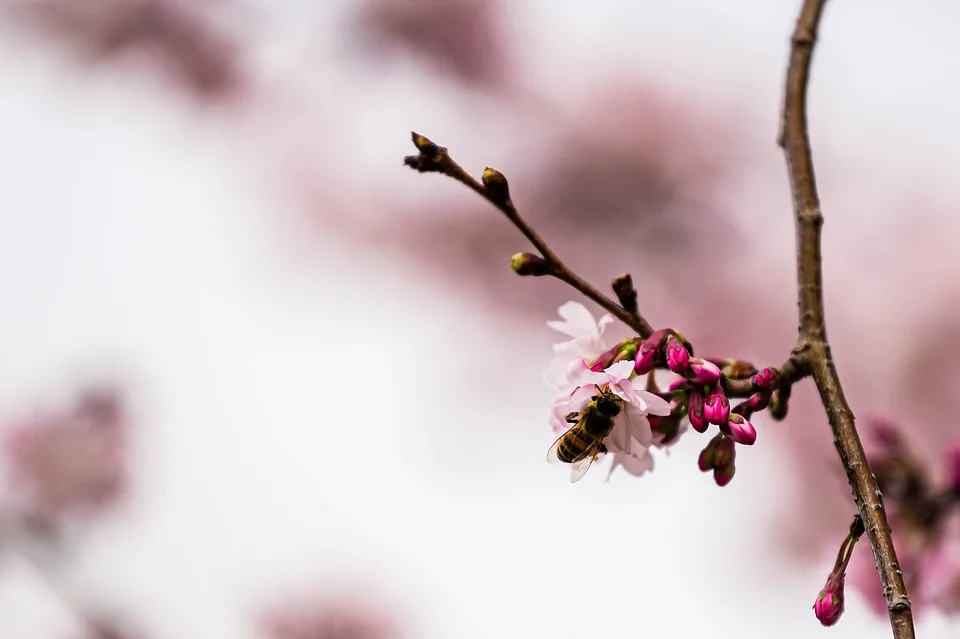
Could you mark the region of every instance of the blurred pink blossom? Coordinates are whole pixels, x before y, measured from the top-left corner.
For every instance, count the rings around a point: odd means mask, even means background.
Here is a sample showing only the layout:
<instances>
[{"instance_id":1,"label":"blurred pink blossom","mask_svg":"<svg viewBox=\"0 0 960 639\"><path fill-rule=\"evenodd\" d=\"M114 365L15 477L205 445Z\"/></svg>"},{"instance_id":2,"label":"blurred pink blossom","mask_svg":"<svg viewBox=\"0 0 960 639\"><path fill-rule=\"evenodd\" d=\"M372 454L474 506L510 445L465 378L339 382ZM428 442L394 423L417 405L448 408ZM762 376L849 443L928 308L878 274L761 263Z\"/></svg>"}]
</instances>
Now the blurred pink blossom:
<instances>
[{"instance_id":1,"label":"blurred pink blossom","mask_svg":"<svg viewBox=\"0 0 960 639\"><path fill-rule=\"evenodd\" d=\"M121 399L114 391L87 391L78 398L72 411L42 414L15 422L5 435L4 445L14 509L29 522L53 527L61 516L93 512L116 500L125 489L128 477L127 458L127 441L128 421Z\"/></svg>"},{"instance_id":2,"label":"blurred pink blossom","mask_svg":"<svg viewBox=\"0 0 960 639\"><path fill-rule=\"evenodd\" d=\"M261 628L265 639L397 639L401 635L395 623L385 610L369 602L355 597L342 596L335 598L318 597L315 601L303 601L289 602L268 612L262 620Z\"/></svg>"},{"instance_id":3,"label":"blurred pink blossom","mask_svg":"<svg viewBox=\"0 0 960 639\"><path fill-rule=\"evenodd\" d=\"M503 85L504 75L509 69L504 51L505 47L499 27L500 4L489 0L368 0L359 12L360 35L368 41L366 45L380 53L409 52L427 61L461 81L489 88Z\"/></svg>"},{"instance_id":4,"label":"blurred pink blossom","mask_svg":"<svg viewBox=\"0 0 960 639\"><path fill-rule=\"evenodd\" d=\"M201 99L218 99L235 96L241 84L241 71L238 47L224 29L218 27L194 5L178 0L35 0L30 2L14 4L15 14L26 24L37 27L44 33L66 44L83 60L89 62L105 62L135 53L152 57L184 87Z\"/></svg>"}]
</instances>

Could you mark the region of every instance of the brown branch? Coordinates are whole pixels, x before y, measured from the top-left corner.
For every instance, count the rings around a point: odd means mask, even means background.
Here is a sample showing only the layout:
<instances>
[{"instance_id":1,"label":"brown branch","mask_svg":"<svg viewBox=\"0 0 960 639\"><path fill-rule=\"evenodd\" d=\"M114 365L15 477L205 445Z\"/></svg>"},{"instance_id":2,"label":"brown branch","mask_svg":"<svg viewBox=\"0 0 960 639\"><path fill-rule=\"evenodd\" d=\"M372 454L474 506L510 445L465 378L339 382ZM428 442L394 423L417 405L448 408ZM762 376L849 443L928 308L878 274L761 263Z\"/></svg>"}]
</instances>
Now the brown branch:
<instances>
[{"instance_id":1,"label":"brown branch","mask_svg":"<svg viewBox=\"0 0 960 639\"><path fill-rule=\"evenodd\" d=\"M437 172L442 173L462 183L486 199L504 214L530 242L547 262L549 274L568 284L638 333L643 338L649 337L653 331L652 327L639 312L628 310L599 291L566 266L534 229L524 220L510 198L506 178L498 172L488 167L484 174L484 182L479 181L468 173L451 158L446 148L438 146L426 138L414 132L412 138L419 151L419 155L405 157L405 164L421 172Z\"/></svg>"},{"instance_id":2,"label":"brown branch","mask_svg":"<svg viewBox=\"0 0 960 639\"><path fill-rule=\"evenodd\" d=\"M853 498L861 515L876 561L895 639L915 638L910 601L893 544L880 490L870 468L856 428L854 415L844 395L826 335L822 284L821 234L823 218L817 192L806 120L806 98L811 62L818 26L826 0L804 0L793 37L783 105L782 125L779 142L785 153L793 197L796 222L799 322L799 340L794 352L800 356L813 377L834 435L835 445L852 489Z\"/></svg>"}]
</instances>

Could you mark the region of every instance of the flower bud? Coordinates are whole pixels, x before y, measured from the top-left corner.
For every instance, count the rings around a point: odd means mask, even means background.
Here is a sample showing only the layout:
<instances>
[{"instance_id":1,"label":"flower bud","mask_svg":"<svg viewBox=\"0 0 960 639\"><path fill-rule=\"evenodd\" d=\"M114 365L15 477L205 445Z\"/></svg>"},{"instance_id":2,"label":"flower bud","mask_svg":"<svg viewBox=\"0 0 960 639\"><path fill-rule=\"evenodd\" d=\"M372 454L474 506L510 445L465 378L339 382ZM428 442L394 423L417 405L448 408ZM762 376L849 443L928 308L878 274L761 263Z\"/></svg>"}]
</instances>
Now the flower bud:
<instances>
[{"instance_id":1,"label":"flower bud","mask_svg":"<svg viewBox=\"0 0 960 639\"><path fill-rule=\"evenodd\" d=\"M705 396L701 387L694 387L689 391L688 416L692 428L701 433L705 432L708 426L708 422L705 413Z\"/></svg>"},{"instance_id":2,"label":"flower bud","mask_svg":"<svg viewBox=\"0 0 960 639\"><path fill-rule=\"evenodd\" d=\"M635 359L635 373L638 375L644 375L654 369L657 364L658 355L660 350L665 342L673 333L671 328L657 330L652 334L641 345Z\"/></svg>"},{"instance_id":3,"label":"flower bud","mask_svg":"<svg viewBox=\"0 0 960 639\"><path fill-rule=\"evenodd\" d=\"M714 468L721 468L733 464L736 456L736 450L735 443L727 437L719 435L714 438L715 443L714 464Z\"/></svg>"},{"instance_id":4,"label":"flower bud","mask_svg":"<svg viewBox=\"0 0 960 639\"><path fill-rule=\"evenodd\" d=\"M548 261L542 257L531 253L517 253L511 257L510 266L518 275L525 276L543 276L550 274L550 265Z\"/></svg>"},{"instance_id":5,"label":"flower bud","mask_svg":"<svg viewBox=\"0 0 960 639\"><path fill-rule=\"evenodd\" d=\"M751 396L745 404L751 413L762 410L767 407L770 401L770 394L762 392L758 392Z\"/></svg>"},{"instance_id":6,"label":"flower bud","mask_svg":"<svg viewBox=\"0 0 960 639\"><path fill-rule=\"evenodd\" d=\"M713 385L717 383L721 376L721 371L715 364L698 358L690 358L688 367L685 372L689 379L697 384L706 385Z\"/></svg>"},{"instance_id":7,"label":"flower bud","mask_svg":"<svg viewBox=\"0 0 960 639\"><path fill-rule=\"evenodd\" d=\"M757 432L751 423L741 415L737 413L731 413L726 424L721 425L721 431L736 443L747 445L753 445L757 437Z\"/></svg>"},{"instance_id":8,"label":"flower bud","mask_svg":"<svg viewBox=\"0 0 960 639\"><path fill-rule=\"evenodd\" d=\"M701 452L698 458L698 466L701 471L706 472L712 470L714 467L714 461L716 450L711 441Z\"/></svg>"},{"instance_id":9,"label":"flower bud","mask_svg":"<svg viewBox=\"0 0 960 639\"><path fill-rule=\"evenodd\" d=\"M632 339L627 339L619 345L619 347L612 361L613 364L627 360L634 360L638 350L637 342Z\"/></svg>"},{"instance_id":10,"label":"flower bud","mask_svg":"<svg viewBox=\"0 0 960 639\"><path fill-rule=\"evenodd\" d=\"M754 375L753 380L753 384L757 389L770 391L777 387L779 380L777 369L768 367L763 369Z\"/></svg>"},{"instance_id":11,"label":"flower bud","mask_svg":"<svg viewBox=\"0 0 960 639\"><path fill-rule=\"evenodd\" d=\"M486 191L489 194L491 201L500 204L504 204L510 201L509 189L507 180L503 174L494 168L486 166L482 174L482 181Z\"/></svg>"},{"instance_id":12,"label":"flower bud","mask_svg":"<svg viewBox=\"0 0 960 639\"><path fill-rule=\"evenodd\" d=\"M441 148L424 136L415 132L411 132L411 137L415 146L422 155L428 159L436 159L440 153Z\"/></svg>"},{"instance_id":13,"label":"flower bud","mask_svg":"<svg viewBox=\"0 0 960 639\"><path fill-rule=\"evenodd\" d=\"M668 368L675 373L681 373L686 370L690 358L688 352L681 342L674 337L670 337L667 341L666 346L666 359Z\"/></svg>"},{"instance_id":14,"label":"flower bud","mask_svg":"<svg viewBox=\"0 0 960 639\"><path fill-rule=\"evenodd\" d=\"M825 586L820 592L813 607L817 618L823 626L832 626L838 621L844 610L844 574L842 570L838 573L834 572L829 576Z\"/></svg>"},{"instance_id":15,"label":"flower bud","mask_svg":"<svg viewBox=\"0 0 960 639\"><path fill-rule=\"evenodd\" d=\"M701 452L698 458L698 466L702 472L706 472L719 466L723 466L732 462L735 456L735 447L732 441L721 434L714 437Z\"/></svg>"},{"instance_id":16,"label":"flower bud","mask_svg":"<svg viewBox=\"0 0 960 639\"><path fill-rule=\"evenodd\" d=\"M724 487L731 482L735 474L735 465L732 461L730 464L720 467L714 469L714 477L715 483L720 487Z\"/></svg>"},{"instance_id":17,"label":"flower bud","mask_svg":"<svg viewBox=\"0 0 960 639\"><path fill-rule=\"evenodd\" d=\"M730 404L728 399L719 385L715 385L705 398L704 411L704 416L709 423L718 424L725 424L728 420L730 413Z\"/></svg>"}]
</instances>

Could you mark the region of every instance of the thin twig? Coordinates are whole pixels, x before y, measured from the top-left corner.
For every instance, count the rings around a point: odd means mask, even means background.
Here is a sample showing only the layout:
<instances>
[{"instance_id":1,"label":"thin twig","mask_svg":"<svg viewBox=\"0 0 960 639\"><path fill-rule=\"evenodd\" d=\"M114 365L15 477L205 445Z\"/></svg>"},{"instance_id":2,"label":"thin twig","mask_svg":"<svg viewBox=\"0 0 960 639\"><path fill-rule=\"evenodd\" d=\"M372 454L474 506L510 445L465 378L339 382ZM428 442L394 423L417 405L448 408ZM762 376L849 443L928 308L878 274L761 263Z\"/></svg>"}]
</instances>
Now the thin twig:
<instances>
[{"instance_id":1,"label":"thin twig","mask_svg":"<svg viewBox=\"0 0 960 639\"><path fill-rule=\"evenodd\" d=\"M806 98L811 62L818 26L826 0L805 0L794 32L786 82L780 143L785 153L789 172L796 221L799 324L799 340L795 352L799 354L812 375L833 431L836 448L852 489L854 500L860 512L876 561L895 639L913 639L915 635L910 601L893 544L880 490L870 468L856 428L854 415L844 395L826 335L822 283L821 230L823 218L817 192L806 120Z\"/></svg>"},{"instance_id":2,"label":"thin twig","mask_svg":"<svg viewBox=\"0 0 960 639\"><path fill-rule=\"evenodd\" d=\"M550 275L568 284L645 338L652 334L653 328L639 312L632 312L603 294L567 267L541 237L523 218L507 194L506 180L500 175L502 190L489 188L464 170L449 154L446 148L438 146L426 138L414 132L412 136L415 144L420 151L420 155L405 157L405 164L422 172L440 172L462 183L486 199L503 213L507 218L530 242L548 263Z\"/></svg>"}]
</instances>

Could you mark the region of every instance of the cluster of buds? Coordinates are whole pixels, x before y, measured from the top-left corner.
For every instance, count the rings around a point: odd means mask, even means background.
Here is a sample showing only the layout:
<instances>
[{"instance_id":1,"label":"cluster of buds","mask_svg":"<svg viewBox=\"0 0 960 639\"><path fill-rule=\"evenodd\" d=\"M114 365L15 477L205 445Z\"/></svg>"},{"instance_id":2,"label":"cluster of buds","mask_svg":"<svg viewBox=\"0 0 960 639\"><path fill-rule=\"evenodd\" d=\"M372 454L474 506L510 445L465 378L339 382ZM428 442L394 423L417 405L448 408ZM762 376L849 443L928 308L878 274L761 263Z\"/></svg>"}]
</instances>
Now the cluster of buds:
<instances>
[{"instance_id":1,"label":"cluster of buds","mask_svg":"<svg viewBox=\"0 0 960 639\"><path fill-rule=\"evenodd\" d=\"M838 621L844 610L844 584L848 565L857 542L864 532L863 520L857 515L850 527L849 531L840 548L833 569L829 575L825 585L818 595L813 607L816 617L823 626L832 626Z\"/></svg>"},{"instance_id":2,"label":"cluster of buds","mask_svg":"<svg viewBox=\"0 0 960 639\"><path fill-rule=\"evenodd\" d=\"M735 473L736 445L750 446L756 442L757 432L750 420L754 413L768 407L779 384L779 375L773 367L758 370L749 363L735 360L712 360L695 357L690 343L677 331L668 328L655 331L648 339L632 338L624 340L598 357L590 364L591 370L599 371L623 359L632 359L636 375L648 375L648 389L659 394L670 403L672 410L670 416L651 418L651 427L668 441L680 433L680 420L685 416L693 429L700 433L706 433L711 425L717 425L719 432L701 452L698 465L703 472L713 471L716 483L720 486L728 485ZM748 397L733 408L724 388L728 380L750 380ZM651 373L659 369L668 370L678 376L665 392L660 392Z\"/></svg>"}]
</instances>

